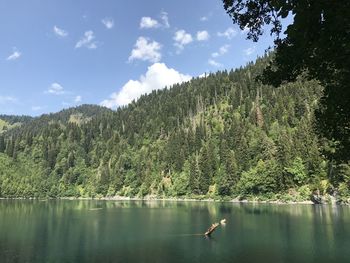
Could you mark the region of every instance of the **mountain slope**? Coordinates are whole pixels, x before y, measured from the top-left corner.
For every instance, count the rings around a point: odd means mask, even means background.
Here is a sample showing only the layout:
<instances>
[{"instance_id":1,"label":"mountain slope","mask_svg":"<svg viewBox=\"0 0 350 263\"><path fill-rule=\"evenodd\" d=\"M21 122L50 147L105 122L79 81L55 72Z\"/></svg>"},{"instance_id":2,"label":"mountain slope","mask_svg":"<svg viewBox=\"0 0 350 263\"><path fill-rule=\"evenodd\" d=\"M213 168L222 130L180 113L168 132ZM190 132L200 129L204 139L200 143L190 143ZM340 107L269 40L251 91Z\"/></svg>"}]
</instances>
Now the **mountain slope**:
<instances>
[{"instance_id":1,"label":"mountain slope","mask_svg":"<svg viewBox=\"0 0 350 263\"><path fill-rule=\"evenodd\" d=\"M32 117L28 116L23 116L5 115L0 115L0 134L4 132L13 128L15 128L31 121L32 119Z\"/></svg>"},{"instance_id":2,"label":"mountain slope","mask_svg":"<svg viewBox=\"0 0 350 263\"><path fill-rule=\"evenodd\" d=\"M208 196L259 195L270 196L280 193L293 193L293 198L306 199L315 189L329 189L322 184L338 184L344 181L327 177L327 163L320 151L323 147L313 130L314 111L323 90L315 81L299 81L281 86L277 89L257 83L254 79L266 65L268 58L264 58L237 70L219 72L143 96L136 102L114 111L97 106L88 105L66 110L56 114L44 115L0 136L0 196L7 197L23 196L27 197L90 196L139 195L181 196L204 195Z\"/></svg>"}]
</instances>

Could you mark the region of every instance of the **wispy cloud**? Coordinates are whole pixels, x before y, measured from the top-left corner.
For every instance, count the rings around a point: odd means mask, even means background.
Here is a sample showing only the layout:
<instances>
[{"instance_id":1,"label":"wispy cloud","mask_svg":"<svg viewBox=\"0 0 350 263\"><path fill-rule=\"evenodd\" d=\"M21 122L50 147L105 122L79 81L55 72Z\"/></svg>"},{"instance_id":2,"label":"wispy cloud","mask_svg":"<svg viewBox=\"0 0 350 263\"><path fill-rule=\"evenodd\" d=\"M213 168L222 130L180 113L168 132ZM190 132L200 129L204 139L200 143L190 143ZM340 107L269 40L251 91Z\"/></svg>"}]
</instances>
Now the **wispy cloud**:
<instances>
[{"instance_id":1,"label":"wispy cloud","mask_svg":"<svg viewBox=\"0 0 350 263\"><path fill-rule=\"evenodd\" d=\"M221 46L218 51L212 53L211 55L212 59L211 57L208 61L208 64L214 67L220 68L218 67L223 67L223 64L216 61L214 58L217 58L227 53L230 47L231 46L227 44L222 46Z\"/></svg>"},{"instance_id":2,"label":"wispy cloud","mask_svg":"<svg viewBox=\"0 0 350 263\"><path fill-rule=\"evenodd\" d=\"M200 21L203 22L210 21L208 20L212 17L213 13L214 12L210 12L206 15L204 15L199 18Z\"/></svg>"},{"instance_id":3,"label":"wispy cloud","mask_svg":"<svg viewBox=\"0 0 350 263\"><path fill-rule=\"evenodd\" d=\"M209 40L210 36L208 32L205 30L201 31L198 31L197 34L197 41L205 41Z\"/></svg>"},{"instance_id":4,"label":"wispy cloud","mask_svg":"<svg viewBox=\"0 0 350 263\"><path fill-rule=\"evenodd\" d=\"M153 19L150 17L142 17L140 21L140 23L139 27L142 29L156 28L160 27L160 25L158 21L154 19Z\"/></svg>"},{"instance_id":5,"label":"wispy cloud","mask_svg":"<svg viewBox=\"0 0 350 263\"><path fill-rule=\"evenodd\" d=\"M14 103L18 102L18 99L14 97L10 96L4 96L0 95L0 104Z\"/></svg>"},{"instance_id":6,"label":"wispy cloud","mask_svg":"<svg viewBox=\"0 0 350 263\"><path fill-rule=\"evenodd\" d=\"M168 13L164 11L162 11L160 15L160 17L163 23L163 25L165 28L169 28L170 26L169 22Z\"/></svg>"},{"instance_id":7,"label":"wispy cloud","mask_svg":"<svg viewBox=\"0 0 350 263\"><path fill-rule=\"evenodd\" d=\"M112 29L114 26L114 20L112 18L108 17L105 18L101 20L101 21L107 29Z\"/></svg>"},{"instance_id":8,"label":"wispy cloud","mask_svg":"<svg viewBox=\"0 0 350 263\"><path fill-rule=\"evenodd\" d=\"M221 46L218 51L211 54L212 57L215 58L223 55L227 53L230 46L231 45L226 44L226 45Z\"/></svg>"},{"instance_id":9,"label":"wispy cloud","mask_svg":"<svg viewBox=\"0 0 350 263\"><path fill-rule=\"evenodd\" d=\"M178 49L178 53L182 51L183 50L185 45L187 45L193 41L192 35L188 33L187 34L185 30L180 30L176 31L174 36L173 39L175 41L174 46L176 46Z\"/></svg>"},{"instance_id":10,"label":"wispy cloud","mask_svg":"<svg viewBox=\"0 0 350 263\"><path fill-rule=\"evenodd\" d=\"M82 96L78 95L74 98L74 102L77 103L81 102L82 100Z\"/></svg>"},{"instance_id":11,"label":"wispy cloud","mask_svg":"<svg viewBox=\"0 0 350 263\"><path fill-rule=\"evenodd\" d=\"M22 55L20 51L19 52L15 46L13 49L13 50L12 54L9 55L6 59L6 60L11 61L13 61L19 59L21 56Z\"/></svg>"},{"instance_id":12,"label":"wispy cloud","mask_svg":"<svg viewBox=\"0 0 350 263\"><path fill-rule=\"evenodd\" d=\"M53 83L49 86L49 87L47 91L44 92L47 93L55 95L61 95L66 93L64 89L59 83L55 82Z\"/></svg>"},{"instance_id":13,"label":"wispy cloud","mask_svg":"<svg viewBox=\"0 0 350 263\"><path fill-rule=\"evenodd\" d=\"M68 36L68 32L63 29L60 28L55 25L53 28L53 30L56 36L63 38Z\"/></svg>"},{"instance_id":14,"label":"wispy cloud","mask_svg":"<svg viewBox=\"0 0 350 263\"><path fill-rule=\"evenodd\" d=\"M168 87L176 83L179 83L190 80L192 77L188 75L179 72L172 68L168 68L164 63L156 63L150 66L149 65L147 72L143 75L140 76L139 80L130 80L124 85L120 91L114 93L107 99L101 102L101 105L111 108L116 108L114 107L125 105L139 98L143 94L147 94L155 90L162 89L168 86Z\"/></svg>"},{"instance_id":15,"label":"wispy cloud","mask_svg":"<svg viewBox=\"0 0 350 263\"><path fill-rule=\"evenodd\" d=\"M209 59L208 62L209 65L216 67L223 67L223 64L222 64L218 62L213 59Z\"/></svg>"},{"instance_id":16,"label":"wispy cloud","mask_svg":"<svg viewBox=\"0 0 350 263\"><path fill-rule=\"evenodd\" d=\"M155 41L153 41L145 37L139 37L136 42L134 46L128 59L130 61L129 62L134 60L137 59L145 61L156 62L160 61L160 60L162 56L160 52L161 48L162 48L161 44Z\"/></svg>"},{"instance_id":17,"label":"wispy cloud","mask_svg":"<svg viewBox=\"0 0 350 263\"><path fill-rule=\"evenodd\" d=\"M249 47L249 48L243 50L244 54L247 56L249 56L253 54L254 52L255 54L256 48L254 45L253 47Z\"/></svg>"},{"instance_id":18,"label":"wispy cloud","mask_svg":"<svg viewBox=\"0 0 350 263\"><path fill-rule=\"evenodd\" d=\"M83 37L76 43L75 48L78 48L85 47L89 49L96 49L97 47L97 43L95 40L94 42L95 36L93 32L93 31L90 30L85 32Z\"/></svg>"},{"instance_id":19,"label":"wispy cloud","mask_svg":"<svg viewBox=\"0 0 350 263\"><path fill-rule=\"evenodd\" d=\"M236 36L237 35L237 31L233 28L231 27L227 29L223 32L219 32L216 34L220 37L225 37L230 40Z\"/></svg>"}]
</instances>

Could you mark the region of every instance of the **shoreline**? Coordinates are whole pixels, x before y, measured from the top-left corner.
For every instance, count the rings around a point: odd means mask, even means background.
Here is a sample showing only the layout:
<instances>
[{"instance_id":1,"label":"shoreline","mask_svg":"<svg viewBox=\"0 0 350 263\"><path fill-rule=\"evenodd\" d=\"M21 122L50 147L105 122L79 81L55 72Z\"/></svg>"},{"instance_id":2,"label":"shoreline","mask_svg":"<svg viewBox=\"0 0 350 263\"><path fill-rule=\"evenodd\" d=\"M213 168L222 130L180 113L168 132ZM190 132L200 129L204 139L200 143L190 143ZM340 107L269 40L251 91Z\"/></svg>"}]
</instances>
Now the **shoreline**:
<instances>
[{"instance_id":1,"label":"shoreline","mask_svg":"<svg viewBox=\"0 0 350 263\"><path fill-rule=\"evenodd\" d=\"M1 197L0 200L37 200L41 201L48 200L68 200L75 201L73 200L82 201L147 201L160 201L183 202L209 202L222 203L245 204L264 204L287 205L318 205L310 200L298 201L292 201L270 200L246 200L248 199L239 200L238 198L228 199L227 200L208 198L199 199L193 198L178 198L164 197L166 198L158 197L147 197L143 198L137 197L113 196L115 197L69 197L47 198L25 198L21 197L11 198L5 198ZM324 203L320 205L345 205L342 203ZM345 204L346 205L350 204Z\"/></svg>"}]
</instances>

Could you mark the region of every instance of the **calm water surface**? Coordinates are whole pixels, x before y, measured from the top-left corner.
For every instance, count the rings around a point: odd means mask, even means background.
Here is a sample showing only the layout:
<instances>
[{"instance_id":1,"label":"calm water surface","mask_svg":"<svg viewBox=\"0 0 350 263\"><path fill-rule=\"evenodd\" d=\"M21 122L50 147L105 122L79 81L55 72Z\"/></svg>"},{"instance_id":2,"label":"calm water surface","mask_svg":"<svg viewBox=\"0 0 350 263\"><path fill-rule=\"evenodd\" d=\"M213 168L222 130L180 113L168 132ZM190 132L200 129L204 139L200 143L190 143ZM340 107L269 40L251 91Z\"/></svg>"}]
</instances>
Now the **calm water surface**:
<instances>
[{"instance_id":1,"label":"calm water surface","mask_svg":"<svg viewBox=\"0 0 350 263\"><path fill-rule=\"evenodd\" d=\"M264 205L221 203L156 201L149 202L135 201L40 201L0 200L0 262L165 262L311 262L350 262L350 207L342 207L302 205ZM209 239L201 235L213 222L227 218L227 226L221 226Z\"/></svg>"}]
</instances>

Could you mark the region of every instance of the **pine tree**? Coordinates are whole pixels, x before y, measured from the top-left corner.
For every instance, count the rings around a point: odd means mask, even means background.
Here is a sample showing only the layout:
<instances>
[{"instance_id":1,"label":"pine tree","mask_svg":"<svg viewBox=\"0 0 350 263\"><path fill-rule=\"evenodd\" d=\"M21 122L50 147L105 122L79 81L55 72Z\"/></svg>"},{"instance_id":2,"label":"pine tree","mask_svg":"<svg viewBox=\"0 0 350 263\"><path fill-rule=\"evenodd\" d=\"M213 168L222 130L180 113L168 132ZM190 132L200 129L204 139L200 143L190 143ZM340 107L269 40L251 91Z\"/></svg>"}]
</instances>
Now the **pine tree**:
<instances>
[{"instance_id":1,"label":"pine tree","mask_svg":"<svg viewBox=\"0 0 350 263\"><path fill-rule=\"evenodd\" d=\"M6 148L5 139L4 141L4 136L0 135L0 153L4 153Z\"/></svg>"},{"instance_id":2,"label":"pine tree","mask_svg":"<svg viewBox=\"0 0 350 263\"><path fill-rule=\"evenodd\" d=\"M190 168L189 181L189 185L190 189L193 194L199 194L200 192L199 182L200 172L197 157L194 155L190 157Z\"/></svg>"},{"instance_id":3,"label":"pine tree","mask_svg":"<svg viewBox=\"0 0 350 263\"><path fill-rule=\"evenodd\" d=\"M210 164L210 160L209 159L207 146L204 146L201 151L199 157L199 168L200 172L199 183L199 187L202 194L206 194L208 192L211 181L212 172L212 168Z\"/></svg>"},{"instance_id":4,"label":"pine tree","mask_svg":"<svg viewBox=\"0 0 350 263\"><path fill-rule=\"evenodd\" d=\"M8 139L6 145L6 154L10 157L14 156L13 155L14 147L14 141L12 137Z\"/></svg>"},{"instance_id":5,"label":"pine tree","mask_svg":"<svg viewBox=\"0 0 350 263\"><path fill-rule=\"evenodd\" d=\"M14 143L12 157L14 160L17 160L19 148L19 141L17 140L15 140Z\"/></svg>"},{"instance_id":6,"label":"pine tree","mask_svg":"<svg viewBox=\"0 0 350 263\"><path fill-rule=\"evenodd\" d=\"M220 196L230 196L231 194L231 179L228 174L226 170L224 165L221 165L218 171L217 181L217 185L218 193Z\"/></svg>"}]
</instances>

